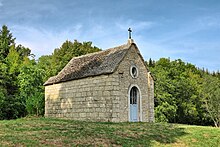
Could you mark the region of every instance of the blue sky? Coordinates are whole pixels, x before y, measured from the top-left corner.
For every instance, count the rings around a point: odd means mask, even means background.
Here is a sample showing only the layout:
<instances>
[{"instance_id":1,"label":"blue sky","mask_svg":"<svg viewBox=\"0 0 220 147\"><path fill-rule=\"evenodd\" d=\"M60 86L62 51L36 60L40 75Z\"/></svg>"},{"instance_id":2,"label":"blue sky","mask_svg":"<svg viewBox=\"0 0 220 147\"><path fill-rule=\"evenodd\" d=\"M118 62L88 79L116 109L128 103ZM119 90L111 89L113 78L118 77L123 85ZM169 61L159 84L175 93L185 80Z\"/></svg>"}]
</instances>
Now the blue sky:
<instances>
[{"instance_id":1,"label":"blue sky","mask_svg":"<svg viewBox=\"0 0 220 147\"><path fill-rule=\"evenodd\" d=\"M211 71L215 71L220 70L220 0L0 0L0 25L6 24L16 38L16 43L31 48L33 53L38 57L42 55L51 54L55 48L60 47L65 40L72 40L76 39L81 42L84 41L92 41L94 45L103 49L112 47L123 44L127 42L128 34L127 30L130 26L133 30L132 37L138 46L145 60L152 59L157 60L162 57L169 57L173 60L179 58L186 62L189 62L201 68L207 68Z\"/></svg>"}]
</instances>

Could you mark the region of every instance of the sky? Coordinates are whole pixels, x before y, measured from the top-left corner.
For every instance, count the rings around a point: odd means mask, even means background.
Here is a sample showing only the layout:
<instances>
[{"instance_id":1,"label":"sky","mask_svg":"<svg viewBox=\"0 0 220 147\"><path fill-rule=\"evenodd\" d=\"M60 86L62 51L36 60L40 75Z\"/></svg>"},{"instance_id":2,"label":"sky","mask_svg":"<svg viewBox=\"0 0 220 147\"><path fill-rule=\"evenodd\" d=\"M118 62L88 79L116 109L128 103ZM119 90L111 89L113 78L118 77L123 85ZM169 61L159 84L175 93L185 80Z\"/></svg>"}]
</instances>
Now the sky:
<instances>
[{"instance_id":1,"label":"sky","mask_svg":"<svg viewBox=\"0 0 220 147\"><path fill-rule=\"evenodd\" d=\"M127 43L128 37L128 27L133 28L132 37L137 45L145 60L151 59L156 60L164 57L172 60L179 59L191 63L196 66L202 68L209 69L209 71L215 71L220 70L220 0L0 0L0 25L7 25L9 29L16 38L16 44L21 44L26 47L30 48L37 58L43 55L47 55L52 54L53 50L60 47L65 40L91 41L96 46L104 50L105 49Z\"/></svg>"}]
</instances>

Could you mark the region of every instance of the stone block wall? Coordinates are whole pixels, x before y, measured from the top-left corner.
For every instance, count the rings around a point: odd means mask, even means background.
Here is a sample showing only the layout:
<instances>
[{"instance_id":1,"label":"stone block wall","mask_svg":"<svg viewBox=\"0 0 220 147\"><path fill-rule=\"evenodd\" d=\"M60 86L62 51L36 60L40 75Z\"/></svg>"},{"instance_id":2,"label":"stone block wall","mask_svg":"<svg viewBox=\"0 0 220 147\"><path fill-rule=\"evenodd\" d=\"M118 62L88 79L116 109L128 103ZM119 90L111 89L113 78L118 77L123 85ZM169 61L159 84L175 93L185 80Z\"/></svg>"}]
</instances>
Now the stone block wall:
<instances>
[{"instance_id":1,"label":"stone block wall","mask_svg":"<svg viewBox=\"0 0 220 147\"><path fill-rule=\"evenodd\" d=\"M119 112L120 121L128 121L130 116L129 117L130 112L129 107L130 102L129 99L129 89L133 86L135 86L139 88L141 97L140 96L139 107L139 121L148 122L153 122L154 120L154 97L153 80L146 68L141 57L139 52L136 50L135 46L132 46L130 50L128 52L124 59L120 64L118 68L116 73L123 73L120 77L120 85L119 83L120 89L120 95L119 102L120 108L118 114ZM131 66L136 66L138 70L138 77L136 78L132 78L130 71Z\"/></svg>"},{"instance_id":2,"label":"stone block wall","mask_svg":"<svg viewBox=\"0 0 220 147\"><path fill-rule=\"evenodd\" d=\"M148 73L148 95L150 104L149 105L149 112L150 110L149 114L150 112L149 120L150 122L154 122L155 121L154 112L154 80L150 73Z\"/></svg>"},{"instance_id":3,"label":"stone block wall","mask_svg":"<svg viewBox=\"0 0 220 147\"><path fill-rule=\"evenodd\" d=\"M119 96L119 79L117 75L112 74L108 75L104 75L75 80L47 86L45 88L45 117L51 117L68 118L78 120L106 121L118 121L118 114L113 112L116 112L119 107L118 103L119 99L118 94Z\"/></svg>"}]
</instances>

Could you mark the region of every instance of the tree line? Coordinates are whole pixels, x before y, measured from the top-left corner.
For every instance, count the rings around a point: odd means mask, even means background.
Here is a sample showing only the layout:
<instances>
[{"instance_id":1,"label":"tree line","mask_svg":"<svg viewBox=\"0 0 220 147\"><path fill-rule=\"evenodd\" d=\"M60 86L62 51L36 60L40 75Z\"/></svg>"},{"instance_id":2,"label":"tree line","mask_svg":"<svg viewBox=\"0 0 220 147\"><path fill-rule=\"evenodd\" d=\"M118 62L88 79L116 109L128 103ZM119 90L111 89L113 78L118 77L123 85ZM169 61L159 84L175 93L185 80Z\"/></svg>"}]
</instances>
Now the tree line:
<instances>
[{"instance_id":1,"label":"tree line","mask_svg":"<svg viewBox=\"0 0 220 147\"><path fill-rule=\"evenodd\" d=\"M20 45L15 45L15 39L7 26L3 25L0 31L0 119L15 119L20 117L24 117L28 115L35 115L39 116L44 114L44 90L43 83L50 77L55 75L68 63L71 58L89 53L100 51L99 47L92 46L92 42L85 42L81 43L76 40L72 41L65 41L60 48L56 48L52 54L42 56L38 59L32 54L30 49ZM186 63L179 59L172 61L166 58L162 58L157 61L152 60L146 61L146 64L150 69L155 80L155 117L157 122L163 122L178 123L202 125L220 125L220 72L211 73L206 70L197 68L193 65L189 63Z\"/></svg>"},{"instance_id":2,"label":"tree line","mask_svg":"<svg viewBox=\"0 0 220 147\"><path fill-rule=\"evenodd\" d=\"M153 75L155 80L155 117L157 122L161 122L180 123L184 124L205 125L213 125L213 121L216 127L220 125L220 73L219 71L211 73L207 70L197 68L193 65L189 63L186 63L179 59L172 61L168 58L162 58L157 61L154 61L151 59L146 63Z\"/></svg>"},{"instance_id":3,"label":"tree line","mask_svg":"<svg viewBox=\"0 0 220 147\"><path fill-rule=\"evenodd\" d=\"M7 27L8 26L3 25L0 31L0 120L5 119L14 119L25 116L30 115L35 115L39 116L44 114L44 88L43 84L48 78L57 74L68 62L72 57L78 56L93 52L100 51L100 49L92 46L92 42L85 42L81 43L76 40L73 42L69 41L65 41L60 48L55 49L52 55L48 55L42 56L37 60L35 59L33 54L31 54L31 50L21 45L15 45L15 39L12 34Z\"/></svg>"}]
</instances>

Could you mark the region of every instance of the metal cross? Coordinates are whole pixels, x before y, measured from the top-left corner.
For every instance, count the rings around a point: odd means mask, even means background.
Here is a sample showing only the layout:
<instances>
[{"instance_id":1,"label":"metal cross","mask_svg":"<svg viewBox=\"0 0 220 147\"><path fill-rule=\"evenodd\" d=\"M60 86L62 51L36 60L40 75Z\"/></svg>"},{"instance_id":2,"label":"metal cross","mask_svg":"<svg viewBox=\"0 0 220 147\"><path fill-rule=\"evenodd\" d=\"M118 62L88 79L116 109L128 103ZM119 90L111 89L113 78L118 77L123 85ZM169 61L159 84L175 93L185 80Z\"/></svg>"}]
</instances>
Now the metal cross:
<instances>
[{"instance_id":1,"label":"metal cross","mask_svg":"<svg viewBox=\"0 0 220 147\"><path fill-rule=\"evenodd\" d=\"M132 32L131 28L128 29L129 35L129 39L131 39L131 32Z\"/></svg>"}]
</instances>

